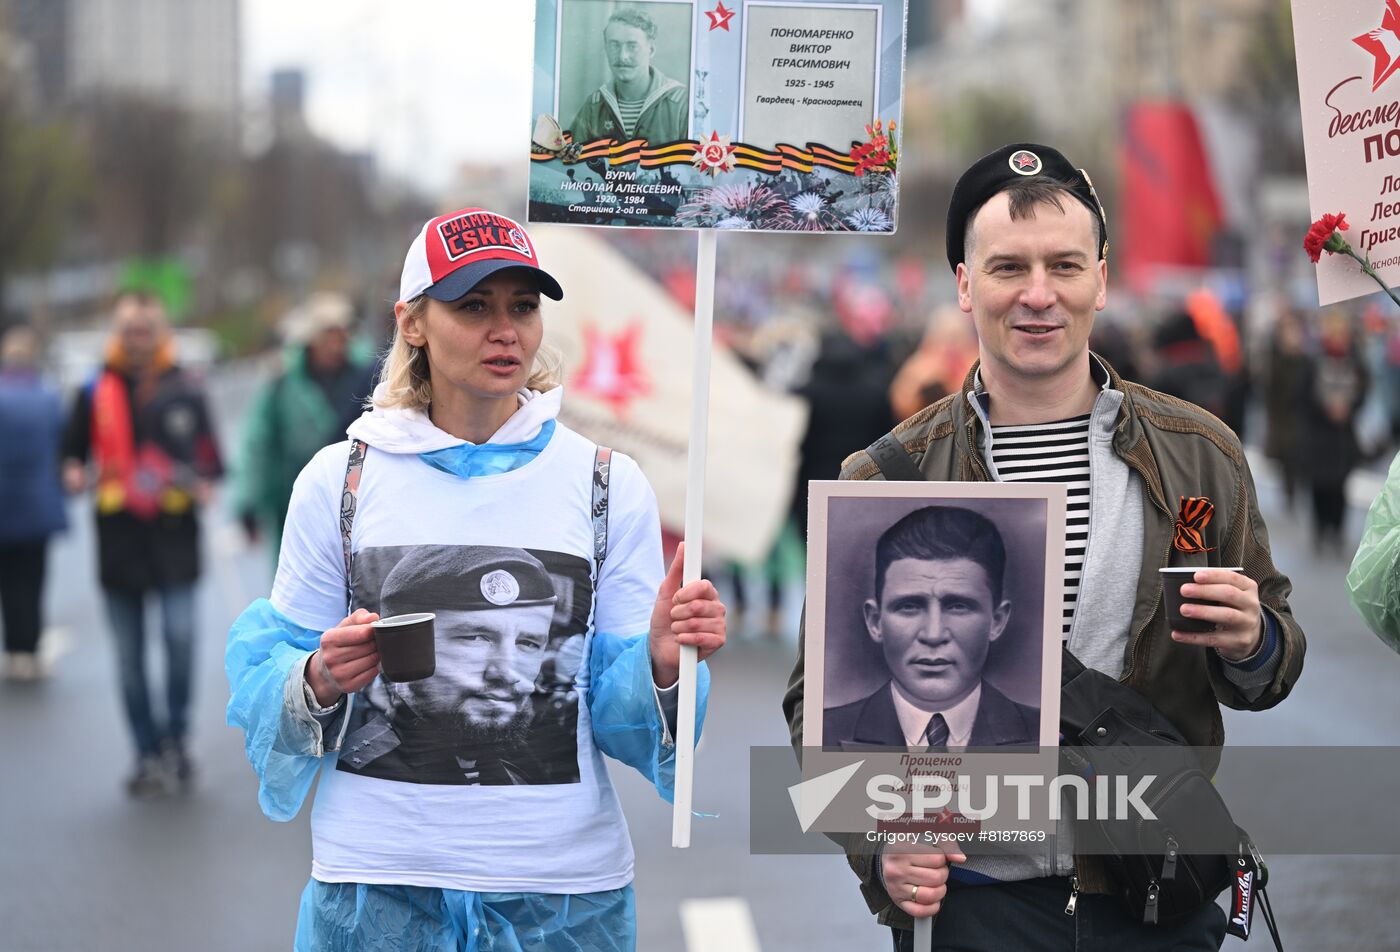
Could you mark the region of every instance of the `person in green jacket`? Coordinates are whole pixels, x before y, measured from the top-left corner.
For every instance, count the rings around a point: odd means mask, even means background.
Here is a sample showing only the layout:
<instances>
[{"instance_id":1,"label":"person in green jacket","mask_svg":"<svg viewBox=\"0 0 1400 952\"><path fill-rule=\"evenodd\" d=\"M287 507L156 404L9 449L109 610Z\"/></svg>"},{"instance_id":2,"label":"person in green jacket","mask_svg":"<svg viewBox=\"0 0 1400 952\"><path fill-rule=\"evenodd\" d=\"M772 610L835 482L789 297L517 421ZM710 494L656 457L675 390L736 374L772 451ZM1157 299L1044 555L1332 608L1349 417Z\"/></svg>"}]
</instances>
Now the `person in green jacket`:
<instances>
[{"instance_id":1,"label":"person in green jacket","mask_svg":"<svg viewBox=\"0 0 1400 952\"><path fill-rule=\"evenodd\" d=\"M687 138L689 96L687 86L666 76L653 65L657 27L649 15L637 8L623 8L611 15L604 29L604 49L611 72L611 78L588 97L578 111L569 129L576 144L584 145L602 138L623 141L643 138L653 145L672 142Z\"/></svg>"},{"instance_id":2,"label":"person in green jacket","mask_svg":"<svg viewBox=\"0 0 1400 952\"><path fill-rule=\"evenodd\" d=\"M1400 570L1400 492L1400 453L1392 461L1386 482L1369 509L1362 537L1346 578L1346 586L1351 603L1372 631L1391 649L1400 652Z\"/></svg>"},{"instance_id":3,"label":"person in green jacket","mask_svg":"<svg viewBox=\"0 0 1400 952\"><path fill-rule=\"evenodd\" d=\"M275 564L293 485L302 468L321 447L344 438L346 426L358 417L373 387L374 360L370 347L352 338L353 309L349 301L335 293L316 293L289 314L283 323L288 344L282 371L264 385L254 397L242 431L234 489L234 505L250 542L266 535Z\"/></svg>"}]
</instances>

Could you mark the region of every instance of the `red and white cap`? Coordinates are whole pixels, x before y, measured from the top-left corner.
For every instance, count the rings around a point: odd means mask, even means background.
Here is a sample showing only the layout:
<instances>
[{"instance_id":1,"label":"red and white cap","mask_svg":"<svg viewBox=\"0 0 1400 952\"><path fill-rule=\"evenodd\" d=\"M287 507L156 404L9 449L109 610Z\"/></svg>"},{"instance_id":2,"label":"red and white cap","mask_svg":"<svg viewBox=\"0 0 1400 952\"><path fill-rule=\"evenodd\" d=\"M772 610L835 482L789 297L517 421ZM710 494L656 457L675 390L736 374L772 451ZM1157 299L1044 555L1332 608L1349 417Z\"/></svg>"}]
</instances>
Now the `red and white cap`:
<instances>
[{"instance_id":1,"label":"red and white cap","mask_svg":"<svg viewBox=\"0 0 1400 952\"><path fill-rule=\"evenodd\" d=\"M535 271L541 294L560 301L564 293L557 280L541 268L535 247L524 228L512 219L484 209L467 208L436 217L428 221L409 247L402 272L399 300L408 301L421 294L442 302L459 300L489 275L508 268L525 268Z\"/></svg>"}]
</instances>

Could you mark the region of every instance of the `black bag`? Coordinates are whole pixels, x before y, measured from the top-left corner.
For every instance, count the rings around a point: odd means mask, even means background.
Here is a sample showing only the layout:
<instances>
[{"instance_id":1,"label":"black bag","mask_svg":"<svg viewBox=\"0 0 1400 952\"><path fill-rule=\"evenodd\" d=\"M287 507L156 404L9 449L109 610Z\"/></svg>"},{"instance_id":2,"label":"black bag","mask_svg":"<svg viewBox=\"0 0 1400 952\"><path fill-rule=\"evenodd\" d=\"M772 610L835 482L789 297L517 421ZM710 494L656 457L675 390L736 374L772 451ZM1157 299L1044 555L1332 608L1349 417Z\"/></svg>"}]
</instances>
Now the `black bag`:
<instances>
[{"instance_id":1,"label":"black bag","mask_svg":"<svg viewBox=\"0 0 1400 952\"><path fill-rule=\"evenodd\" d=\"M1251 928L1255 894L1277 948L1283 950L1266 893L1267 869L1246 832L1239 828L1184 737L1145 696L1115 679L1083 665L1071 652L1062 648L1061 755L1070 772L1088 779L1099 775L1132 779L1152 774L1157 778L1144 801L1157 820L1080 820L1075 828L1084 849L1102 855L1128 909L1144 923L1168 925L1189 917L1231 885L1235 892L1227 932L1247 940ZM888 480L923 481L924 477L900 442L888 434L866 450ZM1179 844L1189 830L1193 841L1234 842L1237 848L1229 852L1183 853Z\"/></svg>"},{"instance_id":2,"label":"black bag","mask_svg":"<svg viewBox=\"0 0 1400 952\"><path fill-rule=\"evenodd\" d=\"M1062 758L1077 775L1125 778L1130 786L1149 773L1156 778L1143 802L1158 819L1097 819L1097 809L1075 826L1084 851L1102 854L1128 908L1146 924L1171 924L1189 917L1237 881L1239 870L1250 873L1249 890L1262 890L1267 873L1246 833L1235 824L1228 809L1185 739L1144 696L1115 679L1081 664L1069 650L1063 650L1061 706ZM1237 843L1233 852L1181 852L1181 842Z\"/></svg>"}]
</instances>

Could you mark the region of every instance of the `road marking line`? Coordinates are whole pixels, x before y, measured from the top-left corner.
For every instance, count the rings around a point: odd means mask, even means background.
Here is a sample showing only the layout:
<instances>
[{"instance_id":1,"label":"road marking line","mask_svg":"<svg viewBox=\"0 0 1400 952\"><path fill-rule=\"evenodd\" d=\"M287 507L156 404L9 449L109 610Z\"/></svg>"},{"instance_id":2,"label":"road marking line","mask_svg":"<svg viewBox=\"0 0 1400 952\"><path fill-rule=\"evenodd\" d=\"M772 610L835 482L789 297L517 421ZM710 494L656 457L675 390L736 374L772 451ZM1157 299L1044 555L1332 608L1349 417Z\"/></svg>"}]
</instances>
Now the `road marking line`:
<instances>
[{"instance_id":1,"label":"road marking line","mask_svg":"<svg viewBox=\"0 0 1400 952\"><path fill-rule=\"evenodd\" d=\"M680 904L680 915L687 952L761 952L748 902L741 898L723 897L717 898L684 900Z\"/></svg>"},{"instance_id":2,"label":"road marking line","mask_svg":"<svg viewBox=\"0 0 1400 952\"><path fill-rule=\"evenodd\" d=\"M59 626L44 628L40 637L39 654L44 668L51 669L63 657L73 651L73 640L68 628Z\"/></svg>"}]
</instances>

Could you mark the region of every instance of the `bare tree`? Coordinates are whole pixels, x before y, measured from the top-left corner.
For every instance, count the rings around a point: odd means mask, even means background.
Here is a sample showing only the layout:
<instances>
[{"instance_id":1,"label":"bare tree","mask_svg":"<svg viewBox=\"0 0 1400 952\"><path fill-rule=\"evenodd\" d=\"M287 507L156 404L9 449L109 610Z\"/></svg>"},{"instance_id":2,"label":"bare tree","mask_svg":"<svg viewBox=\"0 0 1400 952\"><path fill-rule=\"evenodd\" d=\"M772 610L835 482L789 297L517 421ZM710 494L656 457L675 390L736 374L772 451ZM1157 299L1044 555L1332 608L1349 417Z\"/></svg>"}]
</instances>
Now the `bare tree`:
<instances>
[{"instance_id":1,"label":"bare tree","mask_svg":"<svg viewBox=\"0 0 1400 952\"><path fill-rule=\"evenodd\" d=\"M83 155L66 125L59 121L38 119L21 110L14 84L0 81L0 312L4 308L7 279L17 273L46 269L56 260L78 203L87 190L89 179Z\"/></svg>"},{"instance_id":2,"label":"bare tree","mask_svg":"<svg viewBox=\"0 0 1400 952\"><path fill-rule=\"evenodd\" d=\"M90 152L100 198L92 212L109 252L157 256L175 253L190 229L200 224L207 211L218 168L222 163L212 138L204 133L195 119L174 104L124 94L107 93L84 100L78 107L79 122Z\"/></svg>"}]
</instances>

